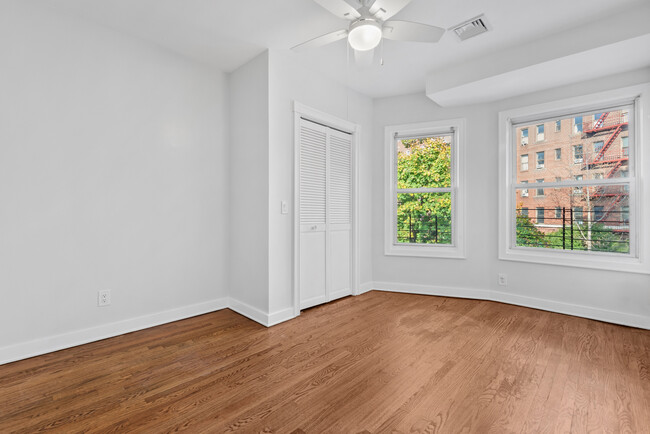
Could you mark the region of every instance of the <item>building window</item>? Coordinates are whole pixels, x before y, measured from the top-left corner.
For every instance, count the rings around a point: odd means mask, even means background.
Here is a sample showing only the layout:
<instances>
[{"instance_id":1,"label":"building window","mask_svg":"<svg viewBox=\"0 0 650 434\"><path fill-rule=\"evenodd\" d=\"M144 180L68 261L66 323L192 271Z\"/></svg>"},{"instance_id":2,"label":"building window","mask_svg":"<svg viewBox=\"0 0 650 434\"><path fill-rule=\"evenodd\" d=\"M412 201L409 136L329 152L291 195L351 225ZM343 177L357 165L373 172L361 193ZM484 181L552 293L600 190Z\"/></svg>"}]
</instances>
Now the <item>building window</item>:
<instances>
[{"instance_id":1,"label":"building window","mask_svg":"<svg viewBox=\"0 0 650 434\"><path fill-rule=\"evenodd\" d=\"M574 222L583 223L583 207L574 207L573 210L573 220Z\"/></svg>"},{"instance_id":2,"label":"building window","mask_svg":"<svg viewBox=\"0 0 650 434\"><path fill-rule=\"evenodd\" d=\"M528 197L528 189L526 188L527 189L520 189L521 197ZM528 184L528 181L521 181L522 184Z\"/></svg>"},{"instance_id":3,"label":"building window","mask_svg":"<svg viewBox=\"0 0 650 434\"><path fill-rule=\"evenodd\" d=\"M629 136L624 136L621 138L621 142L622 156L629 156L628 137Z\"/></svg>"},{"instance_id":4,"label":"building window","mask_svg":"<svg viewBox=\"0 0 650 434\"><path fill-rule=\"evenodd\" d=\"M593 143L593 150L594 156L596 156L602 151L604 144L604 142L602 141L598 141Z\"/></svg>"},{"instance_id":5,"label":"building window","mask_svg":"<svg viewBox=\"0 0 650 434\"><path fill-rule=\"evenodd\" d=\"M522 216L527 217L529 216L529 208L527 207L522 207L520 213Z\"/></svg>"},{"instance_id":6,"label":"building window","mask_svg":"<svg viewBox=\"0 0 650 434\"><path fill-rule=\"evenodd\" d=\"M526 128L521 130L521 145L524 146L528 144L528 128Z\"/></svg>"},{"instance_id":7,"label":"building window","mask_svg":"<svg viewBox=\"0 0 650 434\"><path fill-rule=\"evenodd\" d=\"M583 129L582 121L582 116L578 116L573 118L573 133L576 134L581 133Z\"/></svg>"},{"instance_id":8,"label":"building window","mask_svg":"<svg viewBox=\"0 0 650 434\"><path fill-rule=\"evenodd\" d=\"M573 190L573 194L576 195L582 195L583 192L583 188L581 187L574 187ZM577 181L582 181L583 179L583 175L575 175L574 178Z\"/></svg>"},{"instance_id":9,"label":"building window","mask_svg":"<svg viewBox=\"0 0 650 434\"><path fill-rule=\"evenodd\" d=\"M499 112L500 155L504 156L500 168L499 259L617 270L634 270L650 274L650 234L641 231L640 216L644 216L645 203L639 203L648 196L647 191L640 192L641 169L650 168L650 153L636 154L639 134L647 128L650 133L650 118L640 117L634 112L642 107L650 113L650 85L644 84L623 89L615 96L613 91L597 95L576 97L566 100ZM553 136L556 146L549 146L556 156L546 180L554 180L552 185L544 183L544 179L531 179L530 174L521 171L518 131L535 128L549 118L574 126L576 134ZM535 189L535 218L528 225L543 225L533 229L520 226L524 220L515 218L521 206L518 193L524 189ZM621 136L620 150L624 147L623 137L627 137L628 156L621 151L614 165L611 158L592 160L591 153L603 152L605 143L615 142ZM592 125L594 113L602 113L601 119L608 113L595 141ZM536 166L546 170L543 151L537 151L535 155ZM623 113L627 113L627 122L620 124L620 119L625 119ZM585 143L590 153L585 161ZM564 152L570 153L570 158L561 158ZM611 97L612 104L602 103ZM622 223L626 219L629 212L629 223ZM583 131L583 119L588 122ZM592 107L586 113L583 107Z\"/></svg>"},{"instance_id":10,"label":"building window","mask_svg":"<svg viewBox=\"0 0 650 434\"><path fill-rule=\"evenodd\" d=\"M577 145L574 145L573 147L574 163L582 163L583 161L583 148L581 144Z\"/></svg>"},{"instance_id":11,"label":"building window","mask_svg":"<svg viewBox=\"0 0 650 434\"><path fill-rule=\"evenodd\" d=\"M604 217L604 206L594 206L594 221L596 222L600 222Z\"/></svg>"},{"instance_id":12,"label":"building window","mask_svg":"<svg viewBox=\"0 0 650 434\"><path fill-rule=\"evenodd\" d=\"M520 163L521 171L527 171L528 169L528 155L526 154L520 156Z\"/></svg>"},{"instance_id":13,"label":"building window","mask_svg":"<svg viewBox=\"0 0 650 434\"><path fill-rule=\"evenodd\" d=\"M561 120L557 120L555 123L555 132L560 132L561 130Z\"/></svg>"},{"instance_id":14,"label":"building window","mask_svg":"<svg viewBox=\"0 0 650 434\"><path fill-rule=\"evenodd\" d=\"M629 223L629 206L622 206L621 209L621 223L625 224L628 223Z\"/></svg>"},{"instance_id":15,"label":"building window","mask_svg":"<svg viewBox=\"0 0 650 434\"><path fill-rule=\"evenodd\" d=\"M544 140L544 124L539 124L541 125L537 125L536 128L537 136L536 141L539 142Z\"/></svg>"},{"instance_id":16,"label":"building window","mask_svg":"<svg viewBox=\"0 0 650 434\"><path fill-rule=\"evenodd\" d=\"M544 196L544 188L539 188L539 186L536 190L536 196ZM536 179L536 183L540 184L544 182L544 179Z\"/></svg>"},{"instance_id":17,"label":"building window","mask_svg":"<svg viewBox=\"0 0 650 434\"><path fill-rule=\"evenodd\" d=\"M389 255L447 257L464 257L464 242L463 187L460 183L463 167L463 149L464 119L386 127L386 144L387 178L391 181L386 190L386 214L385 253Z\"/></svg>"}]
</instances>

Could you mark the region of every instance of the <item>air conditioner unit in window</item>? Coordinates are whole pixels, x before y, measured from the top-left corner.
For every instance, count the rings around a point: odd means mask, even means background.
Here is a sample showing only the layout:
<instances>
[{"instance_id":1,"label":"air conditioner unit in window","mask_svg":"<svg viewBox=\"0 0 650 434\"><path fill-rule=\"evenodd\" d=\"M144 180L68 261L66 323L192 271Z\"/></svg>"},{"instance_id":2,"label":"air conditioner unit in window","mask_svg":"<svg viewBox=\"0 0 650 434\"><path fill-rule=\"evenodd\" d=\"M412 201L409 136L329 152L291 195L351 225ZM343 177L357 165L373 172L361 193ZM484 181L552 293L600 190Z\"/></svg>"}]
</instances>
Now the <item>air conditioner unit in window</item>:
<instances>
[{"instance_id":1,"label":"air conditioner unit in window","mask_svg":"<svg viewBox=\"0 0 650 434\"><path fill-rule=\"evenodd\" d=\"M524 146L528 144L528 137L522 137L521 140L521 145Z\"/></svg>"}]
</instances>

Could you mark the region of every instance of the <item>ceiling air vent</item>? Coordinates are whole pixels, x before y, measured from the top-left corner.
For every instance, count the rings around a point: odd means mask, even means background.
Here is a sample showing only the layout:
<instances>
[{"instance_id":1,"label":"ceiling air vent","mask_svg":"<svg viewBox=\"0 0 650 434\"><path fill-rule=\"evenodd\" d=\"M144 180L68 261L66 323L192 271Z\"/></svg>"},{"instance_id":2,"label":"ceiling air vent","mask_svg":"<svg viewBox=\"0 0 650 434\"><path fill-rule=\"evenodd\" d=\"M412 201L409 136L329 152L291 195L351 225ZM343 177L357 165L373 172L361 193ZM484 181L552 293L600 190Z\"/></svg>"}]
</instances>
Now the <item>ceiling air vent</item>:
<instances>
[{"instance_id":1,"label":"ceiling air vent","mask_svg":"<svg viewBox=\"0 0 650 434\"><path fill-rule=\"evenodd\" d=\"M451 29L461 41L463 41L480 34L488 31L488 27L486 23L485 17L483 15L479 15L479 16L455 26L454 25Z\"/></svg>"}]
</instances>

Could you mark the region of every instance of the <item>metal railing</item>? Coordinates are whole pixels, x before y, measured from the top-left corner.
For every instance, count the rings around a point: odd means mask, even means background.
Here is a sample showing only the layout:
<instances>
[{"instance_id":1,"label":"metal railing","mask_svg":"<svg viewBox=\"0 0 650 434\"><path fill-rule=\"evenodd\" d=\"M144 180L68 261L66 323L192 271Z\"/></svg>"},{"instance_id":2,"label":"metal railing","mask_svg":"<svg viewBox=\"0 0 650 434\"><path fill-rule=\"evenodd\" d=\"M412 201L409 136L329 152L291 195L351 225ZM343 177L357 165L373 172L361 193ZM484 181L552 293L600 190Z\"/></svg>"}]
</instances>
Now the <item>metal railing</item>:
<instances>
[{"instance_id":1,"label":"metal railing","mask_svg":"<svg viewBox=\"0 0 650 434\"><path fill-rule=\"evenodd\" d=\"M609 210L601 209L581 210L565 207L557 208L536 208L534 217L522 214L521 210L517 210L517 246L542 247L566 250L599 251L629 253L629 212L624 210ZM543 210L540 214L538 210Z\"/></svg>"},{"instance_id":2,"label":"metal railing","mask_svg":"<svg viewBox=\"0 0 650 434\"><path fill-rule=\"evenodd\" d=\"M451 222L449 218L444 216L421 214L423 215L404 214L398 215L397 226L397 243L425 244L451 244Z\"/></svg>"}]
</instances>

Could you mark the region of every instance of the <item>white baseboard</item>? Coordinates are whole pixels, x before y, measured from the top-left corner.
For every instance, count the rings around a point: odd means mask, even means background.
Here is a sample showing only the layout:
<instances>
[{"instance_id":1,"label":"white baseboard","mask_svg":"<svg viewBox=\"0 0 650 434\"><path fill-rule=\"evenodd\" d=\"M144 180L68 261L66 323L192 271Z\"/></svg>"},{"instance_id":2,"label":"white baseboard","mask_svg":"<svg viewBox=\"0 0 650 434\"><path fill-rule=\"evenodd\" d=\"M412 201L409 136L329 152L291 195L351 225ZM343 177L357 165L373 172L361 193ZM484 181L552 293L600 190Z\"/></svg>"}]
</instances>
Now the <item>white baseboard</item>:
<instances>
[{"instance_id":1,"label":"white baseboard","mask_svg":"<svg viewBox=\"0 0 650 434\"><path fill-rule=\"evenodd\" d=\"M269 314L259 309L241 301L231 297L229 300L229 308L234 311L264 326L269 327L288 320L295 317L293 308L289 308L274 312Z\"/></svg>"},{"instance_id":2,"label":"white baseboard","mask_svg":"<svg viewBox=\"0 0 650 434\"><path fill-rule=\"evenodd\" d=\"M0 365L92 342L128 333L187 318L219 310L228 307L228 298L222 298L138 317L66 333L33 340L0 348Z\"/></svg>"},{"instance_id":3,"label":"white baseboard","mask_svg":"<svg viewBox=\"0 0 650 434\"><path fill-rule=\"evenodd\" d=\"M356 295L361 295L372 290L373 288L373 282L367 282L360 284L358 291Z\"/></svg>"},{"instance_id":4,"label":"white baseboard","mask_svg":"<svg viewBox=\"0 0 650 434\"><path fill-rule=\"evenodd\" d=\"M347 296L352 295L352 292L350 288L330 293L330 301L331 301Z\"/></svg>"},{"instance_id":5,"label":"white baseboard","mask_svg":"<svg viewBox=\"0 0 650 434\"><path fill-rule=\"evenodd\" d=\"M645 329L650 329L650 316L646 316L586 306L551 300L519 295L497 291L478 289L447 287L387 282L371 282L372 289L380 291L409 293L416 294L455 297L495 301L559 313L617 324Z\"/></svg>"}]
</instances>

